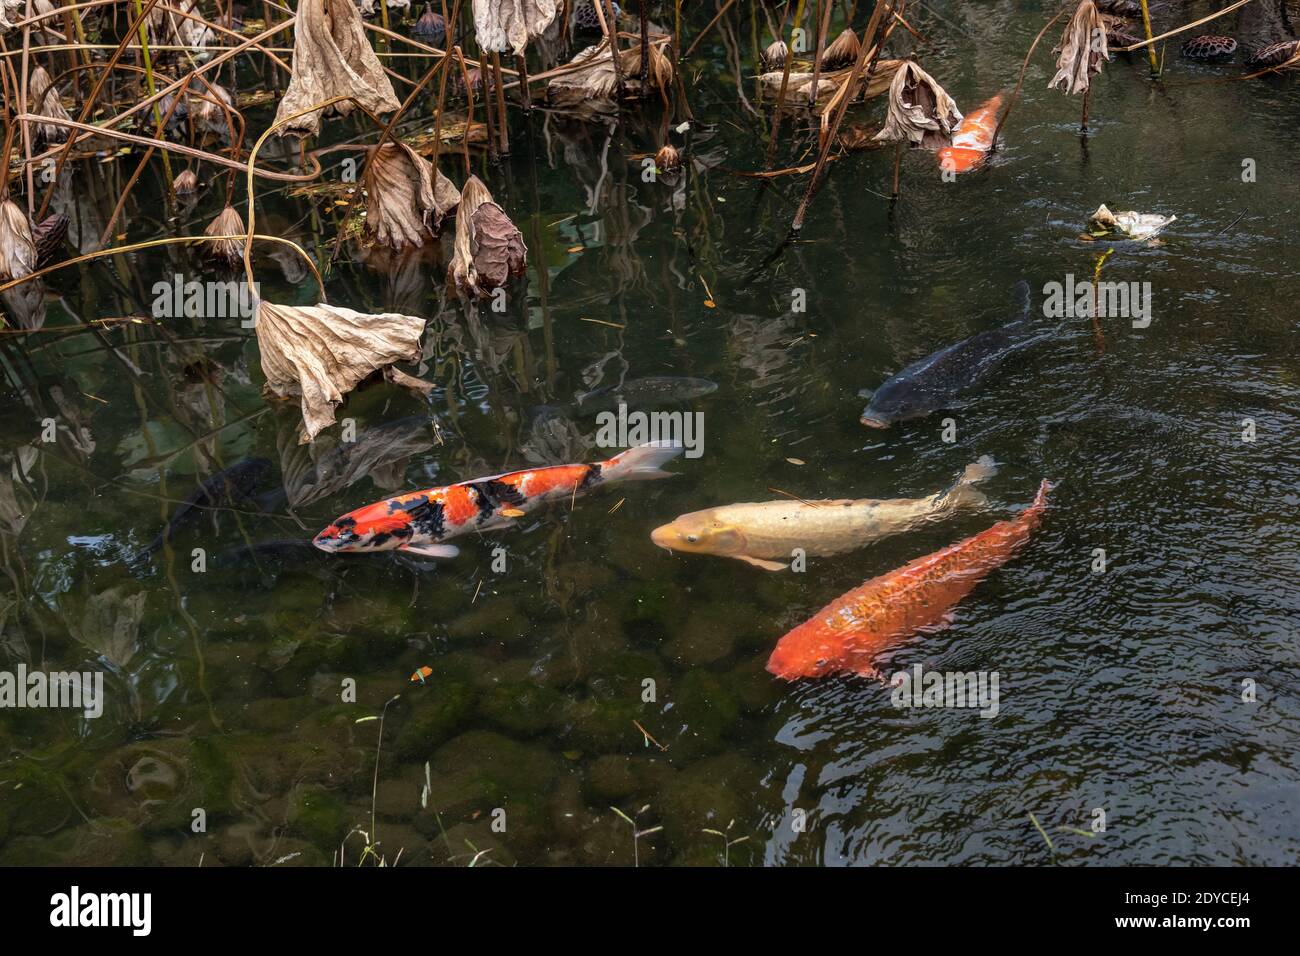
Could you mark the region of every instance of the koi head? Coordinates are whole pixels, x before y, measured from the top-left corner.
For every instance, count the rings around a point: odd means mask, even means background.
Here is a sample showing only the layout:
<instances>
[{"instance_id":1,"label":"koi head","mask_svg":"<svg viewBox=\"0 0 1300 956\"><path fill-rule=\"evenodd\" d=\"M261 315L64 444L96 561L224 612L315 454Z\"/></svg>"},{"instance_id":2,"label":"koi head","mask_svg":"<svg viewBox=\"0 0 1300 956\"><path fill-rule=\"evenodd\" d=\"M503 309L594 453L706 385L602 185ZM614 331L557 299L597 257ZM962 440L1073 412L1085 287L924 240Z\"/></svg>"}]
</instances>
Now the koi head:
<instances>
[{"instance_id":1,"label":"koi head","mask_svg":"<svg viewBox=\"0 0 1300 956\"><path fill-rule=\"evenodd\" d=\"M682 515L670 523L654 529L651 533L651 541L660 547L673 551L724 556L744 553L747 544L743 531L717 517L713 511L707 510Z\"/></svg>"},{"instance_id":2,"label":"koi head","mask_svg":"<svg viewBox=\"0 0 1300 956\"><path fill-rule=\"evenodd\" d=\"M805 678L821 677L841 669L840 657L828 640L809 628L813 621L793 629L782 638L772 652L766 665L766 670L776 676L789 681Z\"/></svg>"},{"instance_id":3,"label":"koi head","mask_svg":"<svg viewBox=\"0 0 1300 956\"><path fill-rule=\"evenodd\" d=\"M411 536L410 517L401 511L394 512L389 510L385 501L349 513L337 519L313 537L313 545L319 549L331 553L387 550L397 548Z\"/></svg>"}]
</instances>

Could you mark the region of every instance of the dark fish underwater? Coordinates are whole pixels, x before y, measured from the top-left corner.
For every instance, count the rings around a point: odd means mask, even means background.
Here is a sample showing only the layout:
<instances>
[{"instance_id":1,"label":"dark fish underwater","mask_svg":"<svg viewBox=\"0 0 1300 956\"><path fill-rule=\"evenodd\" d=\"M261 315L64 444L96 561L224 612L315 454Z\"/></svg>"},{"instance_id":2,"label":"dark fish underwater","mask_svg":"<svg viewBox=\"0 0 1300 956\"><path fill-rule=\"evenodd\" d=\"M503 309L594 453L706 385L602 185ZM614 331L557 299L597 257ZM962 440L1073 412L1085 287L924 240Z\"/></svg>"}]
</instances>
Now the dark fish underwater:
<instances>
[{"instance_id":1,"label":"dark fish underwater","mask_svg":"<svg viewBox=\"0 0 1300 956\"><path fill-rule=\"evenodd\" d=\"M886 428L896 423L921 418L943 409L954 408L964 395L987 380L1010 356L1039 340L1029 316L1030 292L1028 284L1022 280L1015 288L1016 299L1020 307L1020 318L998 328L984 331L946 347L908 366L888 379L874 391L860 418L862 425L875 428Z\"/></svg>"},{"instance_id":2,"label":"dark fish underwater","mask_svg":"<svg viewBox=\"0 0 1300 956\"><path fill-rule=\"evenodd\" d=\"M167 524L150 545L136 556L136 560L144 558L160 549L181 527L196 520L206 511L212 508L251 497L253 492L273 467L268 459L249 457L238 461L202 482L196 491L179 504Z\"/></svg>"}]
</instances>

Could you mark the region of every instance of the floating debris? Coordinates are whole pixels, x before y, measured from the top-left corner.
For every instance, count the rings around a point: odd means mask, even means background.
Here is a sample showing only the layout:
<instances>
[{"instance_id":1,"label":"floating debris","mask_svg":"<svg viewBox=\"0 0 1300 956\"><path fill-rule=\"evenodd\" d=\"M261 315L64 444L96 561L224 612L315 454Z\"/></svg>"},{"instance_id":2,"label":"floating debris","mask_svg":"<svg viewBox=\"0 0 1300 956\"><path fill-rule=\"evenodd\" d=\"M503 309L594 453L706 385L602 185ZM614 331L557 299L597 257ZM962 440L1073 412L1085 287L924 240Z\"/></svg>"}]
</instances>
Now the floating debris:
<instances>
[{"instance_id":1,"label":"floating debris","mask_svg":"<svg viewBox=\"0 0 1300 956\"><path fill-rule=\"evenodd\" d=\"M1143 214L1133 211L1124 211L1114 214L1103 203L1089 219L1087 224L1088 234L1095 238L1109 236L1141 241L1152 238L1177 219L1176 216L1162 216L1155 214Z\"/></svg>"}]
</instances>

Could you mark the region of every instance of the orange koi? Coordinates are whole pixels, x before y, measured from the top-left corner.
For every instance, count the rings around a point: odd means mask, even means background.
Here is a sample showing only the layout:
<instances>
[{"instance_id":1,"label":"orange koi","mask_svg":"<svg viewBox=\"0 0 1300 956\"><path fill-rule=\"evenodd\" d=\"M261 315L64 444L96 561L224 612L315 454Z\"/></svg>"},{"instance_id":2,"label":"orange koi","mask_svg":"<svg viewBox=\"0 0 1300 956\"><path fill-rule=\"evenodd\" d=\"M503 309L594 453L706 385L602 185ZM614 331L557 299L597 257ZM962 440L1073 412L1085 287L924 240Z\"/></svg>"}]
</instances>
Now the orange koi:
<instances>
[{"instance_id":1,"label":"orange koi","mask_svg":"<svg viewBox=\"0 0 1300 956\"><path fill-rule=\"evenodd\" d=\"M984 162L993 143L993 137L998 121L998 112L1002 103L1002 97L999 93L981 106L964 117L953 136L952 145L938 150L937 155L941 170L962 173L969 172L977 168Z\"/></svg>"},{"instance_id":2,"label":"orange koi","mask_svg":"<svg viewBox=\"0 0 1300 956\"><path fill-rule=\"evenodd\" d=\"M1026 542L1041 520L1051 483L1043 481L1032 504L1016 518L998 523L980 533L868 581L840 597L782 637L768 659L766 670L787 680L846 672L879 678L871 663L878 653L923 628L945 625L952 609L992 571L1008 561Z\"/></svg>"},{"instance_id":3,"label":"orange koi","mask_svg":"<svg viewBox=\"0 0 1300 956\"><path fill-rule=\"evenodd\" d=\"M501 474L395 496L342 515L313 538L314 546L328 552L402 550L427 557L452 558L460 552L455 546L444 544L447 539L472 531L489 531L511 526L515 520L548 500L571 497L610 481L655 479L671 476L659 467L685 450L681 444L653 442L627 450L603 462L552 466Z\"/></svg>"},{"instance_id":4,"label":"orange koi","mask_svg":"<svg viewBox=\"0 0 1300 956\"><path fill-rule=\"evenodd\" d=\"M426 665L418 668L410 677L410 682L416 682L425 683L427 678L433 675L433 670L430 666Z\"/></svg>"}]
</instances>

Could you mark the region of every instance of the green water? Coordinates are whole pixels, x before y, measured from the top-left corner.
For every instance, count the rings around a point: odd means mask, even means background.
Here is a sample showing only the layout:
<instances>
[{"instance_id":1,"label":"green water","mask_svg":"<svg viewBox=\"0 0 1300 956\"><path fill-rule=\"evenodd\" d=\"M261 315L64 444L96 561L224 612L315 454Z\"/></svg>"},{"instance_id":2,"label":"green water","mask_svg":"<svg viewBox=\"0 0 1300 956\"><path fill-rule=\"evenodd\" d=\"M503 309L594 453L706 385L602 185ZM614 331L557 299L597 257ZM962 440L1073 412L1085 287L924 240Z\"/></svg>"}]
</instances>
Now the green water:
<instances>
[{"instance_id":1,"label":"green water","mask_svg":"<svg viewBox=\"0 0 1300 956\"><path fill-rule=\"evenodd\" d=\"M174 247L68 269L50 278L45 332L4 340L2 666L103 671L107 694L102 718L48 710L0 711L0 863L331 864L355 827L404 864L721 864L726 830L732 864L1286 864L1297 860L1297 666L1300 343L1293 311L1295 81L1210 82L1241 69L1188 64L1171 44L1163 83L1152 83L1143 58L1120 55L1095 84L1087 144L1078 138L1079 100L1046 89L1052 57L1041 49L990 168L945 184L926 152L903 157L900 198L891 204L892 150L857 152L835 162L798 241L780 249L807 177L778 178L767 189L727 171L761 169L767 119L756 120L750 5L740 3L687 64L695 169L675 182L643 182L640 156L657 148L657 117L606 124L514 112L508 161L475 166L529 244L529 273L502 315L445 296L449 242L387 274L343 254L327 277L332 304L428 317L420 374L437 385L427 402L385 383L363 386L338 410L358 434L414 415L434 418L371 471L304 505L259 516L247 501L187 528L150 561L132 562L199 478L250 454L274 463L264 492L310 468L293 403L266 403L254 332L215 318L86 330L78 322L148 312L153 282L198 273L200 257ZM622 377L697 376L719 389L676 409L703 413L704 456L673 462L674 480L612 487L544 511L516 531L460 540L461 557L438 565L297 550L215 560L248 541L309 537L337 515L393 493L540 464L600 457L592 416L534 414ZM950 627L906 640L880 658L880 669L997 670L1002 697L996 718L957 709L896 710L882 684L844 676L785 685L762 668L778 637L847 589L1013 514L1045 477L1062 481L1030 546L963 600ZM1045 283L1088 278L1108 244L1079 242L1086 218L1100 203L1179 217L1155 245L1116 244L1102 277L1152 284L1152 323L1041 319L1045 340L1009 362L958 411L880 432L861 427L859 392L933 350L1014 317L1012 286L1027 279L1037 309ZM787 574L656 549L647 533L682 512L740 500L927 495L984 453L1002 466L987 488L996 514L970 514ZM922 61L967 111L1013 82L1027 45L1054 8L1003 2L932 4L909 15L933 44ZM147 176L119 229L131 240L198 232L221 208L222 187L210 186L196 207L166 212L155 179ZM327 256L335 236L327 208L267 187L258 226ZM110 211L135 160L77 164L73 196L91 219ZM277 302L314 303L312 279L258 255L263 297ZM815 138L806 118L785 127L777 165L808 163ZM1189 4L1157 15L1157 30L1210 10ZM358 863L364 838L351 835L343 861ZM317 456L339 443L338 427L317 441ZM56 419L57 442L41 442L43 419ZM714 11L689 13L690 38ZM205 572L191 570L192 548L209 555ZM493 570L493 546L505 547L507 571ZM879 121L879 102L849 119Z\"/></svg>"}]
</instances>

